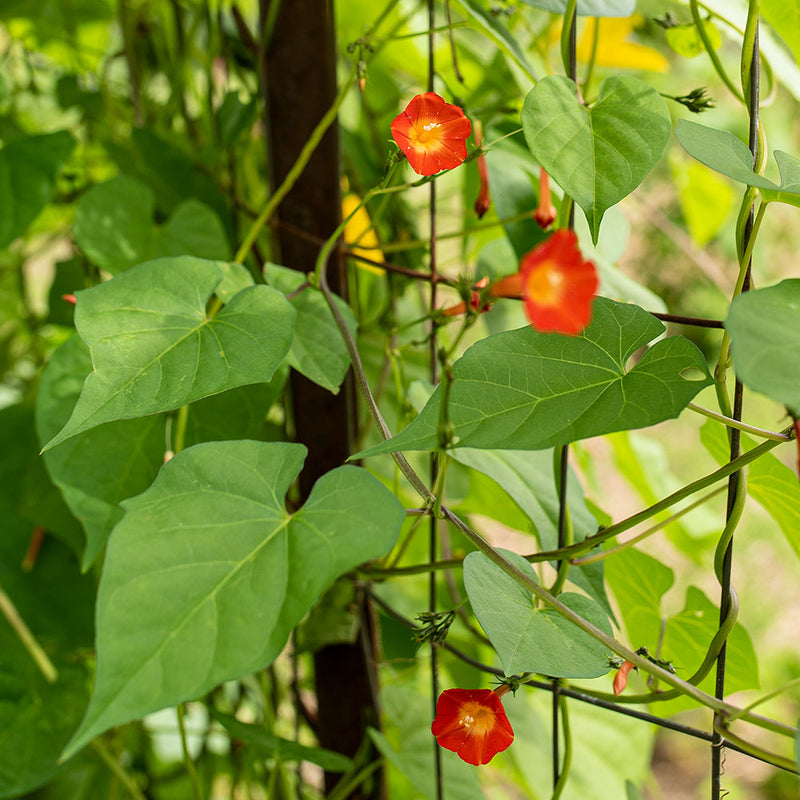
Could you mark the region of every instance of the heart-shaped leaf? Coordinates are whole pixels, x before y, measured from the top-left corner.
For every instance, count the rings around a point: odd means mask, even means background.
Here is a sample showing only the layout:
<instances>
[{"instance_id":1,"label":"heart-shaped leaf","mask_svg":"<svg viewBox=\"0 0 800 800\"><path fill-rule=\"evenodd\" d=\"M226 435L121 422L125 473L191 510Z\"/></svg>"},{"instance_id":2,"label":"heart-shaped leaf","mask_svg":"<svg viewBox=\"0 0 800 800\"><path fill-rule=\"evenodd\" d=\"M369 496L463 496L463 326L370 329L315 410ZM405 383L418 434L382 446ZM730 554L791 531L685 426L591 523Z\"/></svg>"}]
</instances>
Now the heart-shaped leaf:
<instances>
[{"instance_id":1,"label":"heart-shaped leaf","mask_svg":"<svg viewBox=\"0 0 800 800\"><path fill-rule=\"evenodd\" d=\"M795 413L800 413L800 378L794 366L800 358L800 279L787 279L774 286L741 294L732 303L725 325L731 339L731 350L736 374L745 385L787 406Z\"/></svg>"},{"instance_id":2,"label":"heart-shaped leaf","mask_svg":"<svg viewBox=\"0 0 800 800\"><path fill-rule=\"evenodd\" d=\"M591 678L606 674L609 670L608 649L551 608L535 606L532 594L481 553L472 552L465 558L463 568L465 586L475 615L501 658L505 673L509 675L525 672L533 672L553 677ZM583 595L567 593L559 595L559 600L582 617L611 636L612 632L607 616L597 603ZM505 556L533 579L537 580L534 570L522 556L503 550Z\"/></svg>"},{"instance_id":3,"label":"heart-shaped leaf","mask_svg":"<svg viewBox=\"0 0 800 800\"><path fill-rule=\"evenodd\" d=\"M183 451L165 465L151 488L123 504L125 515L110 537L97 603L97 672L92 704L64 755L72 754L105 729L161 708L203 695L219 683L264 668L279 654L291 631L327 587L340 575L362 562L383 555L394 543L405 515L392 494L364 469L341 466L319 479L304 507L293 515L285 512L284 495L300 470L306 451L300 444L242 441L201 444Z\"/></svg>"},{"instance_id":4,"label":"heart-shaped leaf","mask_svg":"<svg viewBox=\"0 0 800 800\"><path fill-rule=\"evenodd\" d=\"M161 259L141 264L96 287L78 293L75 323L81 338L91 347L94 370L87 379L75 408L65 427L45 446L46 450L73 436L105 422L134 418L172 409L237 386L269 381L288 351L293 335L295 312L281 293L267 286L253 286L240 291L214 318L206 316L206 301L222 279L223 273L214 262L188 257Z\"/></svg>"},{"instance_id":5,"label":"heart-shaped leaf","mask_svg":"<svg viewBox=\"0 0 800 800\"><path fill-rule=\"evenodd\" d=\"M596 104L589 109L578 101L575 83L564 76L548 76L537 83L525 99L521 119L527 145L536 159L562 188L584 210L593 239L596 244L603 213L630 193L641 183L663 152L671 133L671 119L665 102L658 92L641 81L630 77L611 77L602 82Z\"/></svg>"},{"instance_id":6,"label":"heart-shaped leaf","mask_svg":"<svg viewBox=\"0 0 800 800\"><path fill-rule=\"evenodd\" d=\"M117 274L139 263L158 257L193 255L210 259L225 259L230 257L230 250L224 229L216 213L206 205L194 199L187 200L179 205L165 225L159 228L154 221L155 193L143 183L123 174L93 187L83 194L77 204L74 225L74 233L77 244L93 263L112 274Z\"/></svg>"},{"instance_id":7,"label":"heart-shaped leaf","mask_svg":"<svg viewBox=\"0 0 800 800\"><path fill-rule=\"evenodd\" d=\"M800 160L783 151L775 150L774 154L781 178L781 185L776 184L753 170L753 155L747 146L732 133L707 127L687 120L681 120L676 129L676 136L683 147L691 156L712 169L737 181L758 188L765 202L781 202L800 207Z\"/></svg>"},{"instance_id":8,"label":"heart-shaped leaf","mask_svg":"<svg viewBox=\"0 0 800 800\"><path fill-rule=\"evenodd\" d=\"M541 449L611 432L648 426L677 416L697 392L712 382L702 353L684 337L669 337L652 346L632 369L627 370L627 360L635 351L661 334L665 326L639 307L598 297L594 302L592 322L579 337L539 332L528 327L488 337L474 345L453 365L454 379L450 395L449 419L454 428L455 446L489 449ZM436 390L418 417L395 437L364 452L362 456L405 450L436 450L438 441L440 391ZM692 381L692 371L701 378Z\"/></svg>"},{"instance_id":9,"label":"heart-shaped leaf","mask_svg":"<svg viewBox=\"0 0 800 800\"><path fill-rule=\"evenodd\" d=\"M273 264L267 264L263 270L267 283L287 295L290 302L297 314L294 337L287 361L291 366L316 383L334 393L338 393L341 384L350 365L350 357L334 318L322 293L309 287L300 288L307 279L303 273ZM337 305L345 320L352 335L356 335L357 323L349 306L341 298L336 298Z\"/></svg>"}]
</instances>

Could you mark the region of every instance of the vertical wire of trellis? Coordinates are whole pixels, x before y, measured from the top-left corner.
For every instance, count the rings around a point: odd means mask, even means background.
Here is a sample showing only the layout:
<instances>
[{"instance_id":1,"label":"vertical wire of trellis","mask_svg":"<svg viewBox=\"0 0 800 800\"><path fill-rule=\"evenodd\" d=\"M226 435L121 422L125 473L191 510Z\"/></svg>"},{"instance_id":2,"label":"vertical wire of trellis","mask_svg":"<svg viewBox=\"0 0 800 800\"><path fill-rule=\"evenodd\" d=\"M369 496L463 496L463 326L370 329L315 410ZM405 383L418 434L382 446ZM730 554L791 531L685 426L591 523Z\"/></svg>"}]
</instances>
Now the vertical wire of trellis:
<instances>
[{"instance_id":1,"label":"vertical wire of trellis","mask_svg":"<svg viewBox=\"0 0 800 800\"><path fill-rule=\"evenodd\" d=\"M436 238L436 181L431 181L429 188L429 222L430 248L429 252L430 292L429 306L432 318L436 307L438 274ZM435 0L428 0L428 40L427 91L434 92L435 66ZM432 639L429 646L431 663L431 688L433 713L435 717L439 691L438 668L438 646ZM432 322L430 334L429 353L431 382L435 386L439 378L438 363L438 341L436 325ZM444 800L444 790L440 747L434 738L434 769L436 800ZM429 557L431 564L437 560L438 519L435 514L431 514L429 520ZM436 580L436 570L431 570L429 574L429 612L435 613L437 605ZM439 462L438 453L433 453L430 462L430 485L435 486L438 478Z\"/></svg>"},{"instance_id":2,"label":"vertical wire of trellis","mask_svg":"<svg viewBox=\"0 0 800 800\"><path fill-rule=\"evenodd\" d=\"M749 81L749 92L742 86L747 100L749 121L749 147L753 156L754 169L758 159L759 103L760 75L759 66L758 3L751 2L748 12L749 22L755 10L755 28L751 54L745 52L748 43L746 37L743 46L742 59L751 58L749 74L741 79ZM724 760L723 738L718 729L721 721L719 714L715 712L712 746L711 800L719 800L722 796L722 780ZM724 624L729 614L733 612L731 579L733 556L733 536L732 532L723 555L721 574L720 627ZM735 472L729 477L726 513L726 527L735 516L739 494L745 490L742 472ZM724 699L727 645L725 641L720 650L717 660L715 694L718 699ZM734 385L732 418L738 421L742 420L743 404L743 385L737 378ZM743 252L752 233L754 220L754 202L751 202L746 223L743 230L739 252ZM730 428L730 460L734 459L740 455L740 431L735 428ZM752 262L751 256L746 263L742 291L749 291Z\"/></svg>"},{"instance_id":3,"label":"vertical wire of trellis","mask_svg":"<svg viewBox=\"0 0 800 800\"><path fill-rule=\"evenodd\" d=\"M568 498L569 444L556 449L554 464L556 472L556 483L558 494L558 550L563 549L567 544L567 532L569 521ZM560 735L560 712L562 700L561 687L559 680L555 678L552 682L552 768L554 792L558 793L559 781L561 777L561 761L559 741ZM577 21L577 4L575 4L569 19L564 20L569 27L568 36L568 56L566 65L568 76L572 81L577 81L577 41L576 37ZM574 229L574 203L569 212L568 225L570 229ZM559 574L563 574L560 563Z\"/></svg>"}]
</instances>

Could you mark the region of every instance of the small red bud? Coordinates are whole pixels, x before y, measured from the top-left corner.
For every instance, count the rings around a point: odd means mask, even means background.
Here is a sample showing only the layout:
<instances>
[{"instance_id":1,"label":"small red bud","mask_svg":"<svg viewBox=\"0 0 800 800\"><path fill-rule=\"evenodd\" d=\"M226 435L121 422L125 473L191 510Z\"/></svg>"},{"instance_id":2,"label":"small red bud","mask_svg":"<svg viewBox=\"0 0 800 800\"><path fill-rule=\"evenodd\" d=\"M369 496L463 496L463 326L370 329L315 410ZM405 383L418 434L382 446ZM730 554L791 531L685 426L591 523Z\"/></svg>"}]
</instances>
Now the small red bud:
<instances>
[{"instance_id":1,"label":"small red bud","mask_svg":"<svg viewBox=\"0 0 800 800\"><path fill-rule=\"evenodd\" d=\"M540 172L539 203L537 208L534 213L533 218L542 229L546 229L552 225L556 218L557 212L552 202L549 176L545 169L541 167Z\"/></svg>"},{"instance_id":2,"label":"small red bud","mask_svg":"<svg viewBox=\"0 0 800 800\"><path fill-rule=\"evenodd\" d=\"M627 685L628 675L631 670L635 668L633 663L627 660L622 663L615 676L613 683L613 692L615 696L620 695L625 689Z\"/></svg>"},{"instance_id":3,"label":"small red bud","mask_svg":"<svg viewBox=\"0 0 800 800\"><path fill-rule=\"evenodd\" d=\"M63 300L73 305L76 305L77 301L75 294L65 294L61 296Z\"/></svg>"}]
</instances>

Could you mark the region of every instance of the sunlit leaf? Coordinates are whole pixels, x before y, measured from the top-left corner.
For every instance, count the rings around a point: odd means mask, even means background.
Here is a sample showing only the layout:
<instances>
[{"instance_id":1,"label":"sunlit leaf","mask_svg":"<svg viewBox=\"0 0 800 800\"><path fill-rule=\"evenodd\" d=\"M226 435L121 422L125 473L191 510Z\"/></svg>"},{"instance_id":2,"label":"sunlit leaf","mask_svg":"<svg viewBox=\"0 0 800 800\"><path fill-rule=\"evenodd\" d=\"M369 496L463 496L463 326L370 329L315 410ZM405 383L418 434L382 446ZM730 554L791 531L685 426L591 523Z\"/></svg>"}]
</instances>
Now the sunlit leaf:
<instances>
[{"instance_id":1,"label":"sunlit leaf","mask_svg":"<svg viewBox=\"0 0 800 800\"><path fill-rule=\"evenodd\" d=\"M562 76L548 76L537 83L526 98L522 113L522 124L528 146L536 159L585 212L593 238L596 243L603 214L635 189L644 179L661 155L669 139L671 128L671 120L665 101L652 87L633 77L611 77L601 83L597 102L589 109L578 101L575 83Z\"/></svg>"},{"instance_id":2,"label":"sunlit leaf","mask_svg":"<svg viewBox=\"0 0 800 800\"><path fill-rule=\"evenodd\" d=\"M268 381L290 348L295 312L280 292L265 286L252 286L241 291L211 319L206 315L206 302L223 276L214 262L188 257L150 261L120 274L112 280L79 293L75 322L79 335L91 347L94 370L88 377L74 411L64 428L46 446L46 450L79 433L108 421L134 418L172 409L237 386Z\"/></svg>"},{"instance_id":3,"label":"sunlit leaf","mask_svg":"<svg viewBox=\"0 0 800 800\"><path fill-rule=\"evenodd\" d=\"M97 604L97 674L91 706L66 751L73 754L103 730L155 710L205 694L218 683L264 668L280 653L291 630L338 575L365 561L386 553L396 538L405 513L396 499L368 472L351 466L334 469L318 481L305 505L293 515L286 512L283 497L300 470L306 450L300 445L244 441L201 444L182 451L164 466L150 490L124 503L125 515L111 534Z\"/></svg>"},{"instance_id":4,"label":"sunlit leaf","mask_svg":"<svg viewBox=\"0 0 800 800\"><path fill-rule=\"evenodd\" d=\"M630 370L626 361L638 349L662 334L665 326L638 307L599 298L594 303L593 320L579 337L539 333L529 327L491 336L472 346L453 366L454 379L450 395L449 422L454 426L454 446L488 449L541 449L609 432L646 426L677 416L694 395L711 381L704 358L694 345L681 337L670 337L654 344ZM420 415L395 437L362 453L369 456L399 450L434 450L438 447L439 404L440 392L437 388ZM687 371L690 367L699 370L697 381Z\"/></svg>"},{"instance_id":5,"label":"sunlit leaf","mask_svg":"<svg viewBox=\"0 0 800 800\"><path fill-rule=\"evenodd\" d=\"M760 13L773 29L789 47L794 55L796 61L800 62L800 2L796 0L760 0Z\"/></svg>"},{"instance_id":6,"label":"sunlit leaf","mask_svg":"<svg viewBox=\"0 0 800 800\"><path fill-rule=\"evenodd\" d=\"M692 58L706 51L694 22L689 24L672 26L665 31L665 38L670 47L678 54L686 58ZM704 31L714 50L718 49L722 44L722 38L719 30L711 19L707 19L702 22Z\"/></svg>"},{"instance_id":7,"label":"sunlit leaf","mask_svg":"<svg viewBox=\"0 0 800 800\"><path fill-rule=\"evenodd\" d=\"M350 365L350 357L339 329L325 299L320 291L308 287L300 288L307 280L303 273L273 264L267 264L264 268L265 278L269 285L284 293L297 314L294 336L288 358L289 364L314 382L334 393L338 393L341 384ZM347 303L337 297L337 305L347 324L352 336L356 336L357 324L355 318Z\"/></svg>"},{"instance_id":8,"label":"sunlit leaf","mask_svg":"<svg viewBox=\"0 0 800 800\"><path fill-rule=\"evenodd\" d=\"M577 7L577 15L600 17L627 17L634 13L636 5L635 0L578 0ZM528 5L548 11L563 15L567 6L567 0L522 0Z\"/></svg>"}]
</instances>

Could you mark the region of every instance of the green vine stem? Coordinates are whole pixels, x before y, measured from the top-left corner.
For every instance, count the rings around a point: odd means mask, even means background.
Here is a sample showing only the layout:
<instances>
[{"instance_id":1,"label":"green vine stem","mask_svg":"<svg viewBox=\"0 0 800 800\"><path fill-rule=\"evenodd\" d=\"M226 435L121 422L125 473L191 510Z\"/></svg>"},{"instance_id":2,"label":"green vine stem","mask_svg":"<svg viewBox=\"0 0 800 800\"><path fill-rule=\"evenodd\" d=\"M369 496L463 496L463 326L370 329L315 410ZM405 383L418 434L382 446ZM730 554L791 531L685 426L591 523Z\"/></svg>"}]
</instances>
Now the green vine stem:
<instances>
[{"instance_id":1,"label":"green vine stem","mask_svg":"<svg viewBox=\"0 0 800 800\"><path fill-rule=\"evenodd\" d=\"M604 559L609 556L629 548L659 531L676 521L686 514L709 501L709 500L725 491L726 486L720 486L663 520L648 528L643 532L625 542L592 555L585 556L573 559L571 563L575 566L584 566Z\"/></svg>"},{"instance_id":2,"label":"green vine stem","mask_svg":"<svg viewBox=\"0 0 800 800\"><path fill-rule=\"evenodd\" d=\"M13 602L0 586L0 611L16 634L47 682L55 683L58 678L58 673L55 667L22 618Z\"/></svg>"},{"instance_id":3,"label":"green vine stem","mask_svg":"<svg viewBox=\"0 0 800 800\"><path fill-rule=\"evenodd\" d=\"M566 786L570 774L573 752L573 744L570 727L568 710L567 699L564 695L559 695L558 700L558 704L561 726L563 733L564 754L560 772L552 796L551 800L559 800Z\"/></svg>"},{"instance_id":4,"label":"green vine stem","mask_svg":"<svg viewBox=\"0 0 800 800\"><path fill-rule=\"evenodd\" d=\"M355 81L357 76L357 67L354 66L340 89L334 102L311 133L297 158L278 189L270 196L261 212L250 228L234 257L235 262L242 263L252 247L259 233L272 216L279 205L296 183L328 129L336 121L340 107Z\"/></svg>"},{"instance_id":5,"label":"green vine stem","mask_svg":"<svg viewBox=\"0 0 800 800\"><path fill-rule=\"evenodd\" d=\"M92 746L97 753L113 774L123 785L130 795L135 800L148 800L134 780L122 766L119 762L109 751L102 739L98 738L92 741Z\"/></svg>"},{"instance_id":6,"label":"green vine stem","mask_svg":"<svg viewBox=\"0 0 800 800\"><path fill-rule=\"evenodd\" d=\"M788 771L797 774L797 762L766 750L752 743L746 741L731 733L727 725L715 718L714 729L718 734L746 752L755 755L761 759Z\"/></svg>"},{"instance_id":7,"label":"green vine stem","mask_svg":"<svg viewBox=\"0 0 800 800\"><path fill-rule=\"evenodd\" d=\"M690 0L690 7L694 23L699 37L717 74L729 90L740 102L745 103L744 97L739 89L728 76L714 49L713 45L710 40L705 30L699 9L697 0Z\"/></svg>"},{"instance_id":8,"label":"green vine stem","mask_svg":"<svg viewBox=\"0 0 800 800\"><path fill-rule=\"evenodd\" d=\"M775 690L766 694L744 707L743 712L748 712L760 705L800 685L800 677L792 680ZM737 719L739 715L735 714L728 720L731 722Z\"/></svg>"},{"instance_id":9,"label":"green vine stem","mask_svg":"<svg viewBox=\"0 0 800 800\"><path fill-rule=\"evenodd\" d=\"M780 442L790 441L792 437L784 433L770 431L747 424L709 409L702 407L691 402L685 407L701 415L720 422L728 427L737 429L743 432L762 438Z\"/></svg>"},{"instance_id":10,"label":"green vine stem","mask_svg":"<svg viewBox=\"0 0 800 800\"><path fill-rule=\"evenodd\" d=\"M198 775L189 750L185 721L185 708L183 704L179 704L176 709L182 751L184 764L191 783L194 800L203 800L203 794Z\"/></svg>"}]
</instances>

